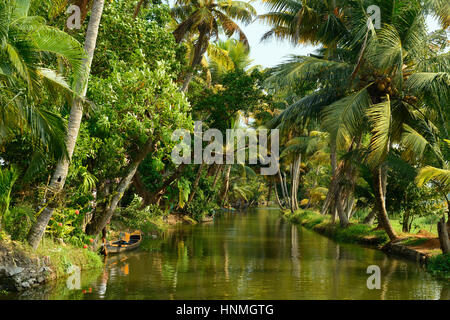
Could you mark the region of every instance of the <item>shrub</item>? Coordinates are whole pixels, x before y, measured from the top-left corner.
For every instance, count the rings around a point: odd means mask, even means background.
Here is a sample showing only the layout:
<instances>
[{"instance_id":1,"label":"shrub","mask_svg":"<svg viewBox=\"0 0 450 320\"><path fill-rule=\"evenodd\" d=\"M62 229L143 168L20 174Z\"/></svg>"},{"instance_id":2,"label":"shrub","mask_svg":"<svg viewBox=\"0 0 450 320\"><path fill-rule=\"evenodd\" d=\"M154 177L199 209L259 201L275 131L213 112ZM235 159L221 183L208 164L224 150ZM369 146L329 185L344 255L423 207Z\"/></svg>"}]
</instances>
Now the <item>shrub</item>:
<instances>
[{"instance_id":1,"label":"shrub","mask_svg":"<svg viewBox=\"0 0 450 320\"><path fill-rule=\"evenodd\" d=\"M353 215L352 219L356 221L361 222L366 218L371 211L371 209L369 208L358 208Z\"/></svg>"},{"instance_id":2,"label":"shrub","mask_svg":"<svg viewBox=\"0 0 450 320\"><path fill-rule=\"evenodd\" d=\"M428 270L435 274L446 277L446 278L450 278L450 254L446 253L448 254L441 254L430 258L427 265Z\"/></svg>"},{"instance_id":3,"label":"shrub","mask_svg":"<svg viewBox=\"0 0 450 320\"><path fill-rule=\"evenodd\" d=\"M115 222L133 230L140 230L145 233L161 232L167 227L163 221L164 212L157 204L152 204L142 209L141 210L142 202L142 198L134 194L134 197L130 204L126 207L118 210L118 216ZM121 226L115 226L119 228Z\"/></svg>"},{"instance_id":4,"label":"shrub","mask_svg":"<svg viewBox=\"0 0 450 320\"><path fill-rule=\"evenodd\" d=\"M35 220L34 216L35 212L31 206L25 205L17 206L12 208L5 214L3 218L4 228L6 232L10 234L12 240L19 240L21 241L25 239L28 232Z\"/></svg>"},{"instance_id":5,"label":"shrub","mask_svg":"<svg viewBox=\"0 0 450 320\"><path fill-rule=\"evenodd\" d=\"M203 217L208 216L214 216L219 207L214 201L207 201L202 191L203 190L198 190L196 195L192 201L188 204L187 208L187 212L197 221L201 221Z\"/></svg>"},{"instance_id":6,"label":"shrub","mask_svg":"<svg viewBox=\"0 0 450 320\"><path fill-rule=\"evenodd\" d=\"M80 210L72 208L56 209L53 215L49 222L46 232L49 235L53 238L61 238L64 242L69 243L75 246L82 247L85 245L90 245L91 237L87 235L83 232L82 227L85 211L88 211L82 209Z\"/></svg>"}]
</instances>

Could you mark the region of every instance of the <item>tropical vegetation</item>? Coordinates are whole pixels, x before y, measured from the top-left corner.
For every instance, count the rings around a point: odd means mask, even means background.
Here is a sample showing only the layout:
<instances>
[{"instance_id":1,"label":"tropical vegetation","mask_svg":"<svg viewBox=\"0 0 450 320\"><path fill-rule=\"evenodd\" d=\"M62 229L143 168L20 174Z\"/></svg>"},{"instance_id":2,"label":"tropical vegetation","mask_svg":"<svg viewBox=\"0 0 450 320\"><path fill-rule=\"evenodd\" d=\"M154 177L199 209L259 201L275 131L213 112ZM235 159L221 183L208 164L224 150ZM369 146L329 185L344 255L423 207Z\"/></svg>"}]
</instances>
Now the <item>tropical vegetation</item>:
<instances>
[{"instance_id":1,"label":"tropical vegetation","mask_svg":"<svg viewBox=\"0 0 450 320\"><path fill-rule=\"evenodd\" d=\"M433 259L433 270L448 261L450 222L450 60L449 45L450 7L447 1L433 0L396 1L392 0L260 0L269 12L258 16L251 2L216 0L177 0L171 7L158 1L112 1L0 0L0 238L24 242L36 250L43 241L53 240L97 250L101 233L137 228L150 233L162 231L171 216L187 216L192 221L201 222L232 208L241 209L260 205L276 205L289 214L337 227L341 238L377 236L381 243L396 242L426 231L429 239L438 238L442 255ZM203 131L213 128L225 135L230 128L251 132L280 130L280 153L277 174L270 176L261 175L261 163L173 163L171 155L178 141L172 140L172 133L179 128L194 133L194 121L203 121ZM251 23L255 18L265 23L269 29L260 40L276 39L297 46L313 44L317 49L309 55L293 55L273 68L256 67L251 59L248 37L240 26ZM65 8L70 3L82 7L81 28L67 29ZM377 25L366 10L371 4L380 7L381 25ZM429 33L427 20L435 18L441 28ZM239 151L234 141L221 149L224 161L227 150ZM248 160L249 150L247 143L243 148Z\"/></svg>"}]
</instances>

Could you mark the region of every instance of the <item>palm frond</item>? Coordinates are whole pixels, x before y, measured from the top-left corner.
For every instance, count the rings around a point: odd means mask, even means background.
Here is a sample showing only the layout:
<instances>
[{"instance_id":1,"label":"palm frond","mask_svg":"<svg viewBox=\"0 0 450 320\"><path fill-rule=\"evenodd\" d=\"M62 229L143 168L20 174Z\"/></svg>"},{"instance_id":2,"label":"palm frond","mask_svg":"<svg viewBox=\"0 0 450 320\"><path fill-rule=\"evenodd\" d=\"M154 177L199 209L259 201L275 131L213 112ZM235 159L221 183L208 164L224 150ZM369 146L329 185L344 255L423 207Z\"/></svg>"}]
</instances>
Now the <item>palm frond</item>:
<instances>
[{"instance_id":1,"label":"palm frond","mask_svg":"<svg viewBox=\"0 0 450 320\"><path fill-rule=\"evenodd\" d=\"M32 35L32 40L39 51L52 53L68 62L71 66L73 71L74 77L73 83L79 83L79 78L84 77L88 70L84 70L83 59L86 57L84 49L78 41L66 33L53 27L43 26ZM80 94L82 89L83 88L73 88L76 93Z\"/></svg>"},{"instance_id":2,"label":"palm frond","mask_svg":"<svg viewBox=\"0 0 450 320\"><path fill-rule=\"evenodd\" d=\"M403 124L404 133L403 133L401 142L405 149L403 153L403 157L410 162L415 157L422 158L424 152L429 143L423 136L407 124Z\"/></svg>"},{"instance_id":3,"label":"palm frond","mask_svg":"<svg viewBox=\"0 0 450 320\"><path fill-rule=\"evenodd\" d=\"M419 187L431 181L437 183L443 187L446 191L450 189L450 170L445 169L441 169L430 166L426 166L420 170L416 178L416 183Z\"/></svg>"},{"instance_id":4,"label":"palm frond","mask_svg":"<svg viewBox=\"0 0 450 320\"><path fill-rule=\"evenodd\" d=\"M356 136L364 121L366 111L372 103L367 89L371 84L364 88L339 100L324 108L322 126L329 132L332 143L335 143L338 149L344 149L352 137Z\"/></svg>"},{"instance_id":5,"label":"palm frond","mask_svg":"<svg viewBox=\"0 0 450 320\"><path fill-rule=\"evenodd\" d=\"M392 123L391 118L391 105L389 97L388 95L385 101L371 106L367 111L367 116L372 126L372 138L369 146L368 163L374 167L376 167L384 161L387 155L391 141L390 140L391 127Z\"/></svg>"}]
</instances>

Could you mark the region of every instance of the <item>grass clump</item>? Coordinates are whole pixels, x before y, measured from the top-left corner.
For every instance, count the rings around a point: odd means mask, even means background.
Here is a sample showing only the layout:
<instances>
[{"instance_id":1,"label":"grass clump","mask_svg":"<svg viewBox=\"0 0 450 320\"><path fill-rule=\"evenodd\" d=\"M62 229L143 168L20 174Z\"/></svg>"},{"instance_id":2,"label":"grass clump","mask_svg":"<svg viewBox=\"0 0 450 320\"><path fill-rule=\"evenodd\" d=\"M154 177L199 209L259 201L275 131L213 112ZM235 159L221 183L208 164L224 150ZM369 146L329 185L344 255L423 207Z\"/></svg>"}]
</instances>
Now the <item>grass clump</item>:
<instances>
[{"instance_id":1,"label":"grass clump","mask_svg":"<svg viewBox=\"0 0 450 320\"><path fill-rule=\"evenodd\" d=\"M290 221L295 224L301 224L308 228L312 229L315 226L323 223L326 219L326 217L315 212L316 211L308 210L303 210L299 209L293 213L289 212L285 212L284 214L286 218Z\"/></svg>"},{"instance_id":2,"label":"grass clump","mask_svg":"<svg viewBox=\"0 0 450 320\"><path fill-rule=\"evenodd\" d=\"M441 254L434 256L430 258L427 265L427 269L432 273L446 278L450 278L450 254L446 253L448 254Z\"/></svg>"},{"instance_id":3,"label":"grass clump","mask_svg":"<svg viewBox=\"0 0 450 320\"><path fill-rule=\"evenodd\" d=\"M353 224L344 229L338 228L336 234L336 240L344 242L357 243L364 243L369 241L373 244L377 244L377 245L385 243L389 240L387 234L382 230L374 230L372 226L368 225L360 224Z\"/></svg>"},{"instance_id":4,"label":"grass clump","mask_svg":"<svg viewBox=\"0 0 450 320\"><path fill-rule=\"evenodd\" d=\"M412 237L405 239L401 241L401 244L408 246L417 246L422 244L430 240L429 238L421 238Z\"/></svg>"}]
</instances>

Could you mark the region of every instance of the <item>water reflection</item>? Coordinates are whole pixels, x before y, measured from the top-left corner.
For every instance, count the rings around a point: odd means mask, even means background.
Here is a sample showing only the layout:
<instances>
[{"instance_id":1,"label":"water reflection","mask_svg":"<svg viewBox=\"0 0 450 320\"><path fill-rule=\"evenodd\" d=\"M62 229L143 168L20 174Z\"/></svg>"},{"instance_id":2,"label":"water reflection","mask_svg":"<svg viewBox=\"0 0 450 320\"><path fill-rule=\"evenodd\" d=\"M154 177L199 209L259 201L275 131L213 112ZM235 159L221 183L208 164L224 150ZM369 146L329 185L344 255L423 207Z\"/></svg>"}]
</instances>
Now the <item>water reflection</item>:
<instances>
[{"instance_id":1,"label":"water reflection","mask_svg":"<svg viewBox=\"0 0 450 320\"><path fill-rule=\"evenodd\" d=\"M280 218L277 210L258 209L242 213L228 213L218 218L214 224L189 226L181 226L170 231L161 239L146 240L143 246L147 251L135 251L125 255L108 258L105 269L90 282L82 281L83 286L92 288L93 294L75 294L62 289L49 288L51 298L68 299L450 299L449 284L433 278L415 263L391 258L378 251L353 245L339 244L305 229L290 225ZM369 290L365 284L369 276L366 272L369 265L378 265L381 269L381 290ZM43 298L38 295L30 295L26 298Z\"/></svg>"}]
</instances>

